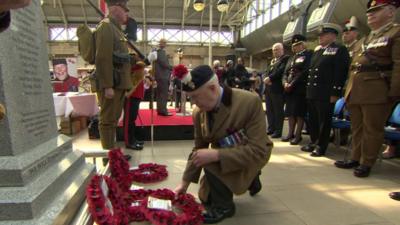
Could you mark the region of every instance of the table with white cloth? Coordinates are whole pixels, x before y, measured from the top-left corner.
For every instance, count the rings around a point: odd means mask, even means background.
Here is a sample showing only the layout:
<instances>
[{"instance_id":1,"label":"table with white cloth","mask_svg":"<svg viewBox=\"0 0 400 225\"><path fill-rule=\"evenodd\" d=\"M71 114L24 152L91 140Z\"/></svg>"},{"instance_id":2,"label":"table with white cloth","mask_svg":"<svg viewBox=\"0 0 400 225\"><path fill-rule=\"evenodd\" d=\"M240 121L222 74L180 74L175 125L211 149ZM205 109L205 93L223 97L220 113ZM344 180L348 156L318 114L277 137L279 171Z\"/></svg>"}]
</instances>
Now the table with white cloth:
<instances>
[{"instance_id":1,"label":"table with white cloth","mask_svg":"<svg viewBox=\"0 0 400 225\"><path fill-rule=\"evenodd\" d=\"M53 93L53 97L56 117L62 116L67 117L71 117L86 116L88 117L96 115L100 111L97 102L96 95L91 93L66 92L68 93Z\"/></svg>"}]
</instances>

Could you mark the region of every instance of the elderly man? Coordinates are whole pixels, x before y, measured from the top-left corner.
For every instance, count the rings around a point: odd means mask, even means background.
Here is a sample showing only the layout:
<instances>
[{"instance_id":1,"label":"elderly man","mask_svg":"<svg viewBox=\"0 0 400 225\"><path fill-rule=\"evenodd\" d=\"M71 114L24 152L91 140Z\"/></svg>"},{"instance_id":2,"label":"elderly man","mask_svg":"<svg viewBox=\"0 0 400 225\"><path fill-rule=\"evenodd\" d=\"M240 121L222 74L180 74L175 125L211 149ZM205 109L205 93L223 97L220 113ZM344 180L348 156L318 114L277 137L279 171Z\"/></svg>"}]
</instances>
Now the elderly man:
<instances>
[{"instance_id":1,"label":"elderly man","mask_svg":"<svg viewBox=\"0 0 400 225\"><path fill-rule=\"evenodd\" d=\"M109 11L109 15L101 21L97 27L95 38L96 44L96 53L95 58L96 71L99 87L97 93L100 106L99 125L100 138L103 149L111 149L115 148L115 137L117 122L121 114L124 99L126 91L132 87L132 82L130 76L130 57L128 53L128 47L126 42L120 41L121 37L116 27L126 23L128 18L127 0L106 0Z\"/></svg>"},{"instance_id":2,"label":"elderly man","mask_svg":"<svg viewBox=\"0 0 400 225\"><path fill-rule=\"evenodd\" d=\"M10 14L9 10L14 9L25 7L30 4L31 0L0 0L0 32L4 31L9 25L10 23Z\"/></svg>"},{"instance_id":3,"label":"elderly man","mask_svg":"<svg viewBox=\"0 0 400 225\"><path fill-rule=\"evenodd\" d=\"M158 115L163 116L171 116L172 114L168 112L167 108L168 94L169 83L171 72L172 67L169 63L168 57L165 51L165 48L167 44L166 39L160 39L159 44L159 49L157 49L157 59L155 62L155 77L157 84L156 96L157 104L157 111Z\"/></svg>"},{"instance_id":4,"label":"elderly man","mask_svg":"<svg viewBox=\"0 0 400 225\"><path fill-rule=\"evenodd\" d=\"M282 43L275 43L272 47L273 58L271 61L267 71L266 72L266 78L264 79L265 87L265 95L266 111L268 123L268 134L271 135L271 138L280 138L282 135L283 124L284 118L284 105L283 88L282 81L283 75L289 56L284 54L284 48Z\"/></svg>"},{"instance_id":5,"label":"elderly man","mask_svg":"<svg viewBox=\"0 0 400 225\"><path fill-rule=\"evenodd\" d=\"M329 142L333 111L335 103L342 95L343 86L347 77L350 60L349 54L345 46L335 43L338 35L341 30L339 25L330 23L326 23L321 26L319 33L319 46L317 46L311 59L306 90L306 97L309 103L308 104L311 143L301 148L304 151L312 152L311 157L320 157L325 155Z\"/></svg>"},{"instance_id":6,"label":"elderly man","mask_svg":"<svg viewBox=\"0 0 400 225\"><path fill-rule=\"evenodd\" d=\"M216 223L235 214L235 206L233 202L233 194L242 194L249 190L252 196L262 189L259 177L259 172L265 165L269 159L273 145L266 134L266 124L261 101L258 96L250 92L220 86L217 77L209 66L203 65L195 68L182 79L183 87L197 107L193 113L195 132L195 146L188 160L181 184L175 190L177 194L186 192L191 182L197 183L202 169L205 175L201 178L201 186L199 192L199 198L206 205L207 211L204 215L204 220L206 224Z\"/></svg>"},{"instance_id":7,"label":"elderly man","mask_svg":"<svg viewBox=\"0 0 400 225\"><path fill-rule=\"evenodd\" d=\"M400 5L400 0L374 0L367 3L367 21L371 31L369 35L358 42L355 48L355 52L350 71L350 76L345 94L346 104L351 116L352 138L352 151L351 160L334 162L337 167L347 169L355 168L353 175L359 177L365 177L369 176L371 168L374 164L382 145L384 137L384 126L390 114L390 111L396 101L400 100L400 26L393 23L397 9Z\"/></svg>"}]
</instances>

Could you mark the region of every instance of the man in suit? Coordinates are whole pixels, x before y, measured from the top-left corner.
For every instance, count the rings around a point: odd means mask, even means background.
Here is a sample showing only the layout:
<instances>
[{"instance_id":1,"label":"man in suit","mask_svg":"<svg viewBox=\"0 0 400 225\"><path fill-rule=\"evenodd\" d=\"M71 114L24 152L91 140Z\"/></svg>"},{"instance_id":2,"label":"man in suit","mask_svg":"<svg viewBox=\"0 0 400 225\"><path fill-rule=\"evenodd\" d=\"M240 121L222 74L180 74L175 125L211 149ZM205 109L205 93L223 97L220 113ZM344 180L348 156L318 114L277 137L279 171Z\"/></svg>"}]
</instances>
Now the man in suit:
<instances>
[{"instance_id":1,"label":"man in suit","mask_svg":"<svg viewBox=\"0 0 400 225\"><path fill-rule=\"evenodd\" d=\"M109 15L98 24L95 37L96 47L95 63L96 67L96 74L99 86L97 93L100 107L99 122L99 128L101 144L104 149L113 149L115 146L115 136L117 123L122 111L125 94L132 86L132 82L130 76L130 57L128 53L128 47L126 42L121 41L121 37L116 28L126 23L128 18L127 0L106 0L109 10ZM117 59L113 58L116 52L120 57Z\"/></svg>"},{"instance_id":2,"label":"man in suit","mask_svg":"<svg viewBox=\"0 0 400 225\"><path fill-rule=\"evenodd\" d=\"M165 39L160 39L159 44L159 48L157 51L157 59L155 62L155 77L157 84L156 96L157 104L157 111L158 115L163 116L171 116L172 114L168 112L167 108L168 94L170 75L172 67L169 63L168 57L164 49L165 49L167 43Z\"/></svg>"},{"instance_id":3,"label":"man in suit","mask_svg":"<svg viewBox=\"0 0 400 225\"><path fill-rule=\"evenodd\" d=\"M0 0L0 32L4 31L9 25L11 20L10 15L10 11L8 10L22 8L27 6L30 4L31 0Z\"/></svg>"},{"instance_id":4,"label":"man in suit","mask_svg":"<svg viewBox=\"0 0 400 225\"><path fill-rule=\"evenodd\" d=\"M284 119L284 101L282 79L283 75L289 56L284 54L284 48L282 43L275 43L272 48L273 58L269 66L264 82L266 86L265 95L266 109L268 124L268 134L271 134L271 138L280 138L282 135L282 131Z\"/></svg>"},{"instance_id":5,"label":"man in suit","mask_svg":"<svg viewBox=\"0 0 400 225\"><path fill-rule=\"evenodd\" d=\"M233 202L233 194L242 194L249 190L252 196L262 189L259 177L259 172L265 165L269 159L273 145L266 134L266 125L261 100L256 94L238 89L220 86L217 77L209 66L202 65L195 68L182 79L183 87L197 107L193 113L195 132L195 145L186 165L181 184L175 190L177 194L186 192L191 182L198 183L201 171L204 170L204 175L200 182L199 198L205 205L208 211L203 215L205 224L216 223L235 214L235 206Z\"/></svg>"},{"instance_id":6,"label":"man in suit","mask_svg":"<svg viewBox=\"0 0 400 225\"><path fill-rule=\"evenodd\" d=\"M306 97L308 101L310 125L310 134L311 142L307 145L302 147L302 150L310 152L312 157L319 157L324 156L328 146L332 120L333 111L335 102L342 96L342 89L347 77L350 58L349 54L345 46L335 43L337 37L341 30L340 25L329 23L324 23L319 30L319 46L317 46L311 59L306 90Z\"/></svg>"},{"instance_id":7,"label":"man in suit","mask_svg":"<svg viewBox=\"0 0 400 225\"><path fill-rule=\"evenodd\" d=\"M355 52L350 69L350 77L345 91L346 106L350 112L352 132L352 152L351 159L347 161L338 161L334 164L340 168L349 169L354 168L354 176L359 177L365 177L369 176L371 168L374 164L384 141L384 126L390 114L390 111L396 101L400 101L400 26L393 23L396 12L396 8L400 7L400 1L388 0L374 0L367 3L367 21L371 31L369 35L358 42L355 48Z\"/></svg>"}]
</instances>

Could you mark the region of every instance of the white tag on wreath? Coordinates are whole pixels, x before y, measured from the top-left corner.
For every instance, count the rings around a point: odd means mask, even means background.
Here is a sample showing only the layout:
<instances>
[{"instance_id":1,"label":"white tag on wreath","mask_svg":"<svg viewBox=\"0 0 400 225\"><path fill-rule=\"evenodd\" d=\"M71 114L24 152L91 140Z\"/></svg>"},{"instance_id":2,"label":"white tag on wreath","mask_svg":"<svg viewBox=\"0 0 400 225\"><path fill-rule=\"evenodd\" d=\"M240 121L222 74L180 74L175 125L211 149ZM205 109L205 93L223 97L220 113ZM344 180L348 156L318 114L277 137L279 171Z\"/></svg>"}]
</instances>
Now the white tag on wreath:
<instances>
[{"instance_id":1,"label":"white tag on wreath","mask_svg":"<svg viewBox=\"0 0 400 225\"><path fill-rule=\"evenodd\" d=\"M131 203L131 207L136 207L140 206L140 201L138 200L139 201L135 201Z\"/></svg>"},{"instance_id":2,"label":"white tag on wreath","mask_svg":"<svg viewBox=\"0 0 400 225\"><path fill-rule=\"evenodd\" d=\"M143 187L135 185L136 184L132 184L130 188L130 190L135 191L135 190L139 190L143 189Z\"/></svg>"},{"instance_id":3,"label":"white tag on wreath","mask_svg":"<svg viewBox=\"0 0 400 225\"><path fill-rule=\"evenodd\" d=\"M133 167L130 167L129 170L132 170L130 171L135 170L139 169L139 167L137 166Z\"/></svg>"},{"instance_id":4,"label":"white tag on wreath","mask_svg":"<svg viewBox=\"0 0 400 225\"><path fill-rule=\"evenodd\" d=\"M150 209L159 209L163 210L172 211L172 204L171 200L158 199L150 196L148 199L147 207Z\"/></svg>"}]
</instances>

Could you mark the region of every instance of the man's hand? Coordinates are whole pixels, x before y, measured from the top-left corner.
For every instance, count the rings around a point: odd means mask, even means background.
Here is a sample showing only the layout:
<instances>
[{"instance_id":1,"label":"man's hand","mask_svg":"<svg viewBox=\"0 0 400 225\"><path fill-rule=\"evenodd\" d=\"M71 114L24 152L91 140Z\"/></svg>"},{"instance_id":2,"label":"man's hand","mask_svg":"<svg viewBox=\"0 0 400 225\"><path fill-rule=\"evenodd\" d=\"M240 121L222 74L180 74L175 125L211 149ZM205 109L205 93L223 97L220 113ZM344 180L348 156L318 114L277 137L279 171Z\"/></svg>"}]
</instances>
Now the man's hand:
<instances>
[{"instance_id":1,"label":"man's hand","mask_svg":"<svg viewBox=\"0 0 400 225\"><path fill-rule=\"evenodd\" d=\"M338 96L330 96L330 103L334 103L340 98Z\"/></svg>"},{"instance_id":2,"label":"man's hand","mask_svg":"<svg viewBox=\"0 0 400 225\"><path fill-rule=\"evenodd\" d=\"M182 180L182 181L174 190L175 194L177 195L181 194L185 194L188 188L190 183L186 181Z\"/></svg>"},{"instance_id":3,"label":"man's hand","mask_svg":"<svg viewBox=\"0 0 400 225\"><path fill-rule=\"evenodd\" d=\"M193 153L192 156L192 160L194 165L198 167L201 167L205 165L210 163L219 161L219 154L217 150L213 149L199 149Z\"/></svg>"},{"instance_id":4,"label":"man's hand","mask_svg":"<svg viewBox=\"0 0 400 225\"><path fill-rule=\"evenodd\" d=\"M113 88L106 88L105 91L105 98L110 99L112 99L114 96L114 92Z\"/></svg>"},{"instance_id":5,"label":"man's hand","mask_svg":"<svg viewBox=\"0 0 400 225\"><path fill-rule=\"evenodd\" d=\"M22 8L30 4L31 0L0 0L0 13L8 11L11 9L15 9Z\"/></svg>"},{"instance_id":6,"label":"man's hand","mask_svg":"<svg viewBox=\"0 0 400 225\"><path fill-rule=\"evenodd\" d=\"M272 83L269 77L267 77L264 79L264 83L268 85L272 85Z\"/></svg>"},{"instance_id":7,"label":"man's hand","mask_svg":"<svg viewBox=\"0 0 400 225\"><path fill-rule=\"evenodd\" d=\"M292 85L288 83L285 83L284 86L284 91L288 93L292 91Z\"/></svg>"}]
</instances>

